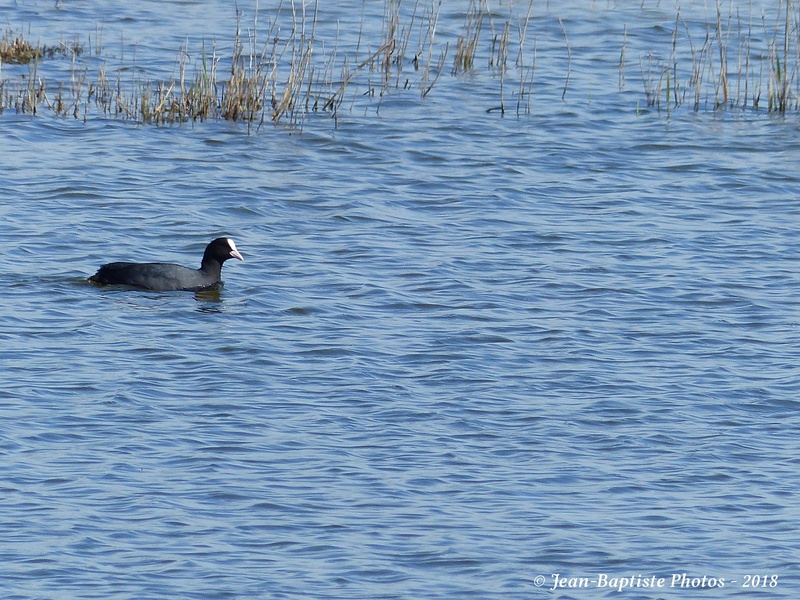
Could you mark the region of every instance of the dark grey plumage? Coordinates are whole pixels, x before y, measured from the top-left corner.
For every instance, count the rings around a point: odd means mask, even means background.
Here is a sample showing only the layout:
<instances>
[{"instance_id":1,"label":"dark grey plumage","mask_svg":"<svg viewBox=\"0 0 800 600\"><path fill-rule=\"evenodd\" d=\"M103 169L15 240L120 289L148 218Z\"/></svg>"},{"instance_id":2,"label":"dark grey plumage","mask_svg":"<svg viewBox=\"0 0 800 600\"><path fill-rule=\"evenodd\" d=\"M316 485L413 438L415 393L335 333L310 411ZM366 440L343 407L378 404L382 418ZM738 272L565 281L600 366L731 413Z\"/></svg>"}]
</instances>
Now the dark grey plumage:
<instances>
[{"instance_id":1,"label":"dark grey plumage","mask_svg":"<svg viewBox=\"0 0 800 600\"><path fill-rule=\"evenodd\" d=\"M230 238L217 238L206 247L200 269L194 269L171 263L142 263L116 262L103 265L88 281L104 285L122 285L144 290L159 291L171 291L180 290L197 291L218 289L222 287L221 272L223 263L230 258L245 260Z\"/></svg>"}]
</instances>

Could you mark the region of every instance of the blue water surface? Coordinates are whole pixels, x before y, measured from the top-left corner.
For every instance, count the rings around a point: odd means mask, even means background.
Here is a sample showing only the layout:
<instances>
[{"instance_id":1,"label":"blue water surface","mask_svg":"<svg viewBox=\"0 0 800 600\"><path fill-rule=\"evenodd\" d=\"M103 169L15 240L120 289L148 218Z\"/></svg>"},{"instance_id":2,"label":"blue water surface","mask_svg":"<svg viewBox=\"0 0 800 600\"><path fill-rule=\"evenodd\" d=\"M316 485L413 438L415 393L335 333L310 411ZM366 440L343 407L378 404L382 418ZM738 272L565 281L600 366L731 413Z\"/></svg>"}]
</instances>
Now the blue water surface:
<instances>
[{"instance_id":1,"label":"blue water surface","mask_svg":"<svg viewBox=\"0 0 800 600\"><path fill-rule=\"evenodd\" d=\"M576 73L563 100L561 63L541 64L542 95L526 114L499 113L494 75L445 76L424 100L415 88L357 101L337 115L312 114L297 128L212 121L157 127L119 119L0 114L0 214L3 226L0 315L0 588L3 598L145 599L150 598L432 598L794 598L798 589L799 324L800 122L795 114L649 109L640 90L591 92L604 66L577 73L583 45L614 65L620 47L592 45L591 33L618 41L623 19L646 30L652 13L597 6L567 13ZM105 45L118 28L140 41L137 61L145 65L156 44L228 33L236 14L204 2L105 5L17 2L4 10L45 34L105 23ZM234 238L246 262L224 265L225 289L217 296L97 288L84 281L104 261L155 260L197 265L207 242L221 234ZM464 12L449 6L441 28L459 33ZM551 5L554 38L562 35ZM641 583L663 577L662 588ZM339 7L320 22L335 22Z\"/></svg>"}]
</instances>

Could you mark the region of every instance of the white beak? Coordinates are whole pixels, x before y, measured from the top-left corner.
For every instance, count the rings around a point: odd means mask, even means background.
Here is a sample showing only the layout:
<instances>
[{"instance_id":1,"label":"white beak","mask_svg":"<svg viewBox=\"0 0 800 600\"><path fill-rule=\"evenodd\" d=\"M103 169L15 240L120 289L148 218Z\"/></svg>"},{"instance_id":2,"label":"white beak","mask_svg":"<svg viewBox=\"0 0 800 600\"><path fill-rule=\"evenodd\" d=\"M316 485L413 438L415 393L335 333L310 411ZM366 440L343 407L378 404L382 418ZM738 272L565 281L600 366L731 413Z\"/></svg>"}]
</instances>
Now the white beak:
<instances>
[{"instance_id":1,"label":"white beak","mask_svg":"<svg viewBox=\"0 0 800 600\"><path fill-rule=\"evenodd\" d=\"M230 239L228 239L229 244L231 252L231 256L241 261L245 261L242 255L238 250L236 247L234 242Z\"/></svg>"}]
</instances>

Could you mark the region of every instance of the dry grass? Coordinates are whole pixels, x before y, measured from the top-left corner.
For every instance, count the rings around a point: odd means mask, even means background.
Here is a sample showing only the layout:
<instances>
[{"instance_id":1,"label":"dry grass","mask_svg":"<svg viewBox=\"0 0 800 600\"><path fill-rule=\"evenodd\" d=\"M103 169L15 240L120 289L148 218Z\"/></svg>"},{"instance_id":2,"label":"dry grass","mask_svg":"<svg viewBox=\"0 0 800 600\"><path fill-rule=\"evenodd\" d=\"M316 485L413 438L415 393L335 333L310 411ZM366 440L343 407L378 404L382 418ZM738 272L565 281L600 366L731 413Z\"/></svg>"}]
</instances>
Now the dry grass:
<instances>
[{"instance_id":1,"label":"dry grass","mask_svg":"<svg viewBox=\"0 0 800 600\"><path fill-rule=\"evenodd\" d=\"M721 0L716 0L714 20L706 23L687 23L678 8L670 38L668 58L660 58L657 52L650 52L640 59L640 71L647 104L658 109L672 110L685 106L697 111L707 108L714 110L733 110L760 109L766 104L767 111L781 113L800 110L800 4L795 0L779 0L777 11L770 19L764 12L759 18L751 13L744 15L729 4L726 12ZM622 86L628 40L625 36L620 59L620 81Z\"/></svg>"},{"instance_id":2,"label":"dry grass","mask_svg":"<svg viewBox=\"0 0 800 600\"><path fill-rule=\"evenodd\" d=\"M340 51L338 35L330 51L317 37L318 2L281 0L273 15L290 15L290 23L271 20L265 37L258 39L257 16L243 34L237 23L230 58L219 57L215 44L204 45L199 53L183 45L177 52L175 78L153 81L142 78L136 64L123 63L112 69L107 59L94 74L75 60L80 54L80 45L37 46L29 44L22 35L6 34L7 57L13 56L16 64L28 64L29 72L13 83L0 78L0 110L12 108L21 113L34 114L43 107L58 115L86 119L97 114L159 125L197 120L218 119L258 124L269 122L300 126L311 112L327 113L336 120L346 98L351 98L351 107L358 97L379 98L374 108L379 111L382 99L393 91L417 88L422 99L428 96L444 72L451 41L441 40L438 34L442 0L385 0L380 38L376 43L364 38L364 4L356 51ZM453 71L456 75L473 69L483 41L490 53L487 64L499 82L500 109L504 113L509 72L508 57L513 31L518 31L518 54L515 68L518 72L517 110L529 110L534 67L524 64L524 41L531 19L532 0L524 20L509 20L495 25L488 0L470 0L462 36L457 40ZM41 59L71 56L72 74L69 81L47 82L39 69ZM95 56L101 53L102 29L95 29ZM483 23L488 17L491 27L491 38L485 40ZM229 58L230 70L220 68ZM200 55L192 64L188 57Z\"/></svg>"},{"instance_id":3,"label":"dry grass","mask_svg":"<svg viewBox=\"0 0 800 600\"><path fill-rule=\"evenodd\" d=\"M47 45L33 44L24 38L24 34L16 34L11 30L6 30L0 41L0 63L17 64L27 64L43 58L52 58L58 56L80 56L83 52L83 46L76 40L70 43L62 42L56 45Z\"/></svg>"},{"instance_id":4,"label":"dry grass","mask_svg":"<svg viewBox=\"0 0 800 600\"><path fill-rule=\"evenodd\" d=\"M95 28L92 62L82 58L83 46L78 40L49 46L31 42L21 33L6 31L0 42L0 112L9 109L32 115L46 109L56 115L84 119L100 116L158 125L215 119L243 122L259 128L265 121L300 128L311 113L325 114L338 121L340 110L367 101L377 112L386 96L399 90L417 89L422 100L428 96L442 76L452 46L452 76L472 78L482 68L497 85L486 111L506 114L508 105L516 106L516 115L531 113L537 62L537 28L548 19L536 18L534 2L507 5L507 13L499 13L489 0L463 0L465 8L460 34L450 41L440 34L442 0L384 0L380 37L370 40L364 31L376 31L375 24L365 27L366 0L362 0L361 21L355 46L341 46L338 29L333 40L318 39L318 0L280 0L263 34L259 33L258 5L248 27L236 26L230 51L221 56L214 40L192 49L187 42L178 49L172 77L161 80L146 79L134 61L125 61L126 47L121 43L121 58L112 66L102 55L102 28ZM663 55L655 50L639 53L639 70L647 104L656 108L760 109L778 112L800 109L800 7L797 0L779 0L779 10L771 16L743 15L717 0L710 22L686 22L678 6ZM561 99L566 99L573 72L572 47L564 20L549 18L560 27L559 68L564 78ZM624 92L629 56L637 54L626 27L622 28L617 87ZM68 78L64 69L48 70L46 60L71 60ZM11 71L15 79L3 78Z\"/></svg>"},{"instance_id":5,"label":"dry grass","mask_svg":"<svg viewBox=\"0 0 800 600\"><path fill-rule=\"evenodd\" d=\"M465 20L462 33L457 40L453 70L454 74L472 70L474 66L475 55L477 51L483 22L484 15L486 11L484 0L470 0L468 9L465 16Z\"/></svg>"},{"instance_id":6,"label":"dry grass","mask_svg":"<svg viewBox=\"0 0 800 600\"><path fill-rule=\"evenodd\" d=\"M12 33L7 33L5 37L0 42L0 59L4 62L12 64L26 64L41 57L43 53L40 47L32 45L21 36L11 37Z\"/></svg>"}]
</instances>

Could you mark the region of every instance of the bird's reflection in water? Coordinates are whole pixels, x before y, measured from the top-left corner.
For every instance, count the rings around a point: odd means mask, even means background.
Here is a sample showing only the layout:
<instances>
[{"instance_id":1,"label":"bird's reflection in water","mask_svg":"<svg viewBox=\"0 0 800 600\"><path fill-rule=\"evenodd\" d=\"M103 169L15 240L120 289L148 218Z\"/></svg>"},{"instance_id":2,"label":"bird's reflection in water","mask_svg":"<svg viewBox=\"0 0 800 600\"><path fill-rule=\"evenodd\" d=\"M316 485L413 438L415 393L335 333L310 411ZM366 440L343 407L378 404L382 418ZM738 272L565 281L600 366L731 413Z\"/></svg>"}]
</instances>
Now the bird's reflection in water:
<instances>
[{"instance_id":1,"label":"bird's reflection in water","mask_svg":"<svg viewBox=\"0 0 800 600\"><path fill-rule=\"evenodd\" d=\"M198 303L197 311L211 313L218 313L222 312L222 302L220 289L211 289L202 291L195 292L195 299Z\"/></svg>"}]
</instances>

